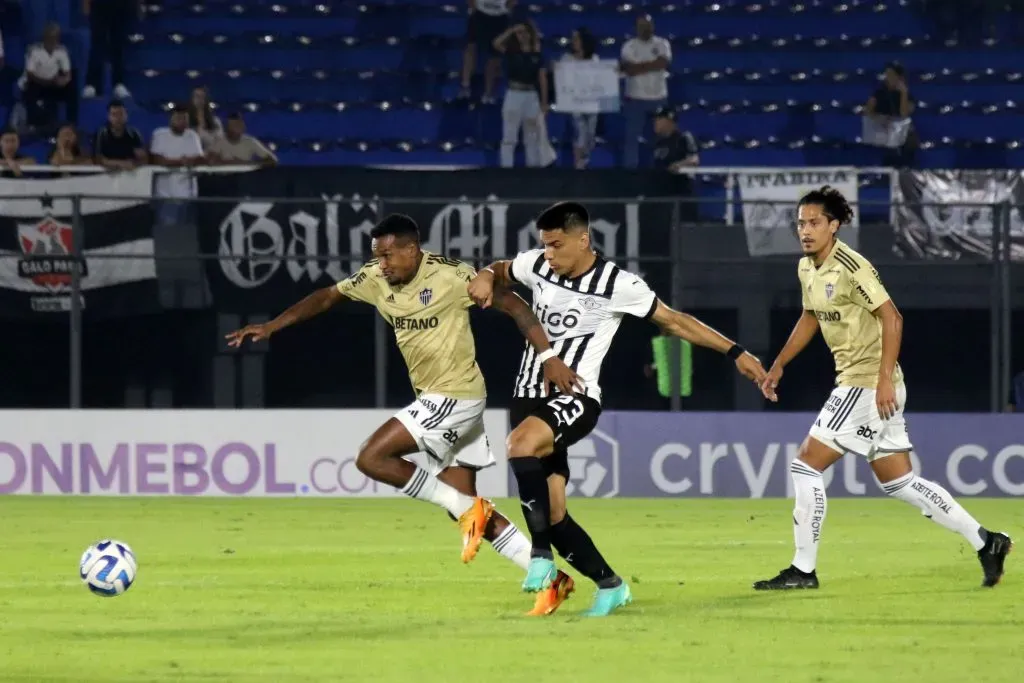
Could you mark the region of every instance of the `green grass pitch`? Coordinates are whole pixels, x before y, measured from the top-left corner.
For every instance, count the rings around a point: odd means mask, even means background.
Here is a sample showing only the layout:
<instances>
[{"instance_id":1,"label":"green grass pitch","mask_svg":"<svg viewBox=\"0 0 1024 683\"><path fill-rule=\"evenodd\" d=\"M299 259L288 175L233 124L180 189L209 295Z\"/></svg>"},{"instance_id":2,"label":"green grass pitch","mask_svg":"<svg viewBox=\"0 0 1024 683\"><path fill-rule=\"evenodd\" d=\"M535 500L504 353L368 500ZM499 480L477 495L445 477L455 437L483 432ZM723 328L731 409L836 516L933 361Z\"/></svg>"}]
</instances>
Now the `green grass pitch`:
<instances>
[{"instance_id":1,"label":"green grass pitch","mask_svg":"<svg viewBox=\"0 0 1024 683\"><path fill-rule=\"evenodd\" d=\"M749 584L782 568L791 558L790 500L572 500L570 508L623 576L632 582L635 604L607 619L580 619L592 596L589 582L577 576L578 593L552 618L522 617L533 601L519 591L521 572L485 546L472 566L461 565L457 529L441 511L409 500L70 498L0 497L0 682L98 681L303 682L311 681L588 683L657 681L826 683L1023 681L1021 658L1024 653L1024 568L1011 553L1002 585L982 590L979 564L969 546L898 501L831 499L820 560L821 591L783 594L754 594ZM128 594L110 600L91 595L77 579L77 561L88 544L106 536L130 543L140 560L140 574ZM1022 537L1022 502L1015 500L966 500L968 510L994 527ZM517 504L499 500L499 507L521 524Z\"/></svg>"}]
</instances>

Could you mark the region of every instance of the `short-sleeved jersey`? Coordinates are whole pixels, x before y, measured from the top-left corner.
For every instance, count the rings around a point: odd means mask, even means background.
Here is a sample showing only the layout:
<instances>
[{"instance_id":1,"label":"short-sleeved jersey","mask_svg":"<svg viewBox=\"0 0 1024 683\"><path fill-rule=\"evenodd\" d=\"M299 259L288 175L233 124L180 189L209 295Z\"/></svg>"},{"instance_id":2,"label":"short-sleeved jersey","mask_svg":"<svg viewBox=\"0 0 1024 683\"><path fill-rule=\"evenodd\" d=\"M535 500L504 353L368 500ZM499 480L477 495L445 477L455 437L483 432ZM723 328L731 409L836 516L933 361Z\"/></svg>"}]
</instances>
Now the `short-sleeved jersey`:
<instances>
[{"instance_id":1,"label":"short-sleeved jersey","mask_svg":"<svg viewBox=\"0 0 1024 683\"><path fill-rule=\"evenodd\" d=\"M799 261L798 272L802 293L803 308L816 316L823 336L834 356L837 376L836 385L869 388L876 387L882 356L882 322L873 313L890 298L883 285L877 271L864 257L838 240L820 267L815 268L812 257L804 257ZM897 363L892 380L896 385L903 380L902 370Z\"/></svg>"},{"instance_id":2,"label":"short-sleeved jersey","mask_svg":"<svg viewBox=\"0 0 1024 683\"><path fill-rule=\"evenodd\" d=\"M420 266L414 278L408 284L391 286L383 276L376 260L370 261L354 274L336 285L339 292L348 298L372 304L393 328L398 346L406 362L415 394L434 393L457 399L480 399L486 396L485 384L475 358L475 343L470 324L468 309L474 304L467 293L467 284L475 275L474 268L461 262L424 252Z\"/></svg>"},{"instance_id":3,"label":"short-sleeved jersey","mask_svg":"<svg viewBox=\"0 0 1024 683\"><path fill-rule=\"evenodd\" d=\"M508 267L511 279L531 289L533 310L544 328L553 350L585 381L587 395L601 402L599 379L601 365L624 315L631 315L646 319L653 315L658 300L655 294L641 278L599 257L587 272L576 278L566 278L553 272L544 258L543 249L519 253ZM528 343L521 362L514 393L516 397L535 398L547 395L542 366L537 361L537 353Z\"/></svg>"}]
</instances>

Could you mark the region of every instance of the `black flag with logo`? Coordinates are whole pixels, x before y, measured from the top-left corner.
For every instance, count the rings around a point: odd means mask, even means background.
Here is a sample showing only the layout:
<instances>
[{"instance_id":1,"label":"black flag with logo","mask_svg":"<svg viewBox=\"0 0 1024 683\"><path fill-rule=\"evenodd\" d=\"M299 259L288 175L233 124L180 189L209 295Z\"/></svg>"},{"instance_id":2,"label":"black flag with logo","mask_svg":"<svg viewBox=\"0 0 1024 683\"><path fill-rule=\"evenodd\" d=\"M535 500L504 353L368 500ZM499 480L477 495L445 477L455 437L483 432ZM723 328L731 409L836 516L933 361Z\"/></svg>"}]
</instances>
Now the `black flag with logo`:
<instances>
[{"instance_id":1,"label":"black flag with logo","mask_svg":"<svg viewBox=\"0 0 1024 683\"><path fill-rule=\"evenodd\" d=\"M58 178L0 179L0 316L65 313L71 309L72 273L79 268L84 314L102 317L132 315L157 310L159 306L155 263L153 257L153 212L149 204L153 173L146 169L111 176L103 173ZM79 240L82 258L75 259L71 195L80 195L82 234Z\"/></svg>"},{"instance_id":2,"label":"black flag with logo","mask_svg":"<svg viewBox=\"0 0 1024 683\"><path fill-rule=\"evenodd\" d=\"M318 288L327 286L355 272L371 255L369 231L387 213L405 213L418 221L424 249L479 266L539 246L534 219L545 207L562 198L584 201L591 214L592 238L597 250L626 269L643 274L653 288L667 296L671 281L669 267L672 203L652 198L671 198L679 190L672 176L663 173L579 172L559 170L509 171L501 168L464 171L406 171L367 169L275 168L235 174L210 175L200 178L200 195L211 198L240 198L233 201L207 201L200 206L201 251L220 255L220 261L207 261L207 276L218 310L241 313L276 312ZM265 201L249 197L288 198L284 201Z\"/></svg>"}]
</instances>

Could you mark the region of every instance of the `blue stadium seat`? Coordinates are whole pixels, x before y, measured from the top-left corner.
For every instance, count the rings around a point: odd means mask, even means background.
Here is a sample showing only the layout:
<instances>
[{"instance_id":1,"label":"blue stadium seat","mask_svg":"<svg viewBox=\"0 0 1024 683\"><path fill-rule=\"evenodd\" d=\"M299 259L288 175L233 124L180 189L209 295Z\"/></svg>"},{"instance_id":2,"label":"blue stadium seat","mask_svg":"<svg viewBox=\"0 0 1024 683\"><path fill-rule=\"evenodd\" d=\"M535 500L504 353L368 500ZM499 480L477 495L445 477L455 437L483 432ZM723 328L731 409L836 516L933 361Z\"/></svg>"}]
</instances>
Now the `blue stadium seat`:
<instances>
[{"instance_id":1,"label":"blue stadium seat","mask_svg":"<svg viewBox=\"0 0 1024 683\"><path fill-rule=\"evenodd\" d=\"M919 160L928 165L984 166L993 162L1020 163L1024 140L1017 105L1024 102L1024 68L1006 27L997 41L964 46L935 36L933 27L910 4L899 0L648 0L632 5L613 0L529 0L518 9L541 29L547 59L555 59L565 52L572 30L586 25L600 40L599 54L614 60L631 33L637 10L652 13L658 34L670 38L675 48L669 98L679 110L679 121L703 144L703 163L753 165L879 162L881 151L861 147L859 110L877 86L883 64L897 59L909 69L911 92L920 104L914 118L923 145ZM500 106L456 101L467 17L464 4L419 0L386 0L362 3L327 3L317 0L152 0L150 13L129 47L129 85L139 106L131 110L132 123L144 129L166 124L165 104L187 98L193 86L208 86L220 112L244 110L251 131L278 144L284 160L311 163L393 164L494 162L501 135ZM623 129L621 116L604 116L599 127L600 145L593 157L594 167L612 165L620 158ZM573 135L567 115L551 114L549 134L567 162ZM106 107L83 102L82 127L88 132L102 123ZM8 61L20 69L22 36L6 33Z\"/></svg>"}]
</instances>

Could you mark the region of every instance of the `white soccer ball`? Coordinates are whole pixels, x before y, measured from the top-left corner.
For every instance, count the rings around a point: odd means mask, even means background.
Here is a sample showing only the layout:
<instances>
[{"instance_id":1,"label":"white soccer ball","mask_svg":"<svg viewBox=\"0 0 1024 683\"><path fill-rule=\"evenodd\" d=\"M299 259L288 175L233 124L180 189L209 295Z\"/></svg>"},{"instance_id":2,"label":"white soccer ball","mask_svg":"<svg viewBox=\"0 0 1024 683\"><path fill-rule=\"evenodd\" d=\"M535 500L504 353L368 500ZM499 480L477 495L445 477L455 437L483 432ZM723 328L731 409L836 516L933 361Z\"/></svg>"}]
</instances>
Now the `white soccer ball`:
<instances>
[{"instance_id":1,"label":"white soccer ball","mask_svg":"<svg viewBox=\"0 0 1024 683\"><path fill-rule=\"evenodd\" d=\"M86 549L81 558L79 574L82 580L92 593L105 597L114 597L122 594L131 586L135 579L138 567L135 555L128 545L119 541L106 539L98 542Z\"/></svg>"}]
</instances>

